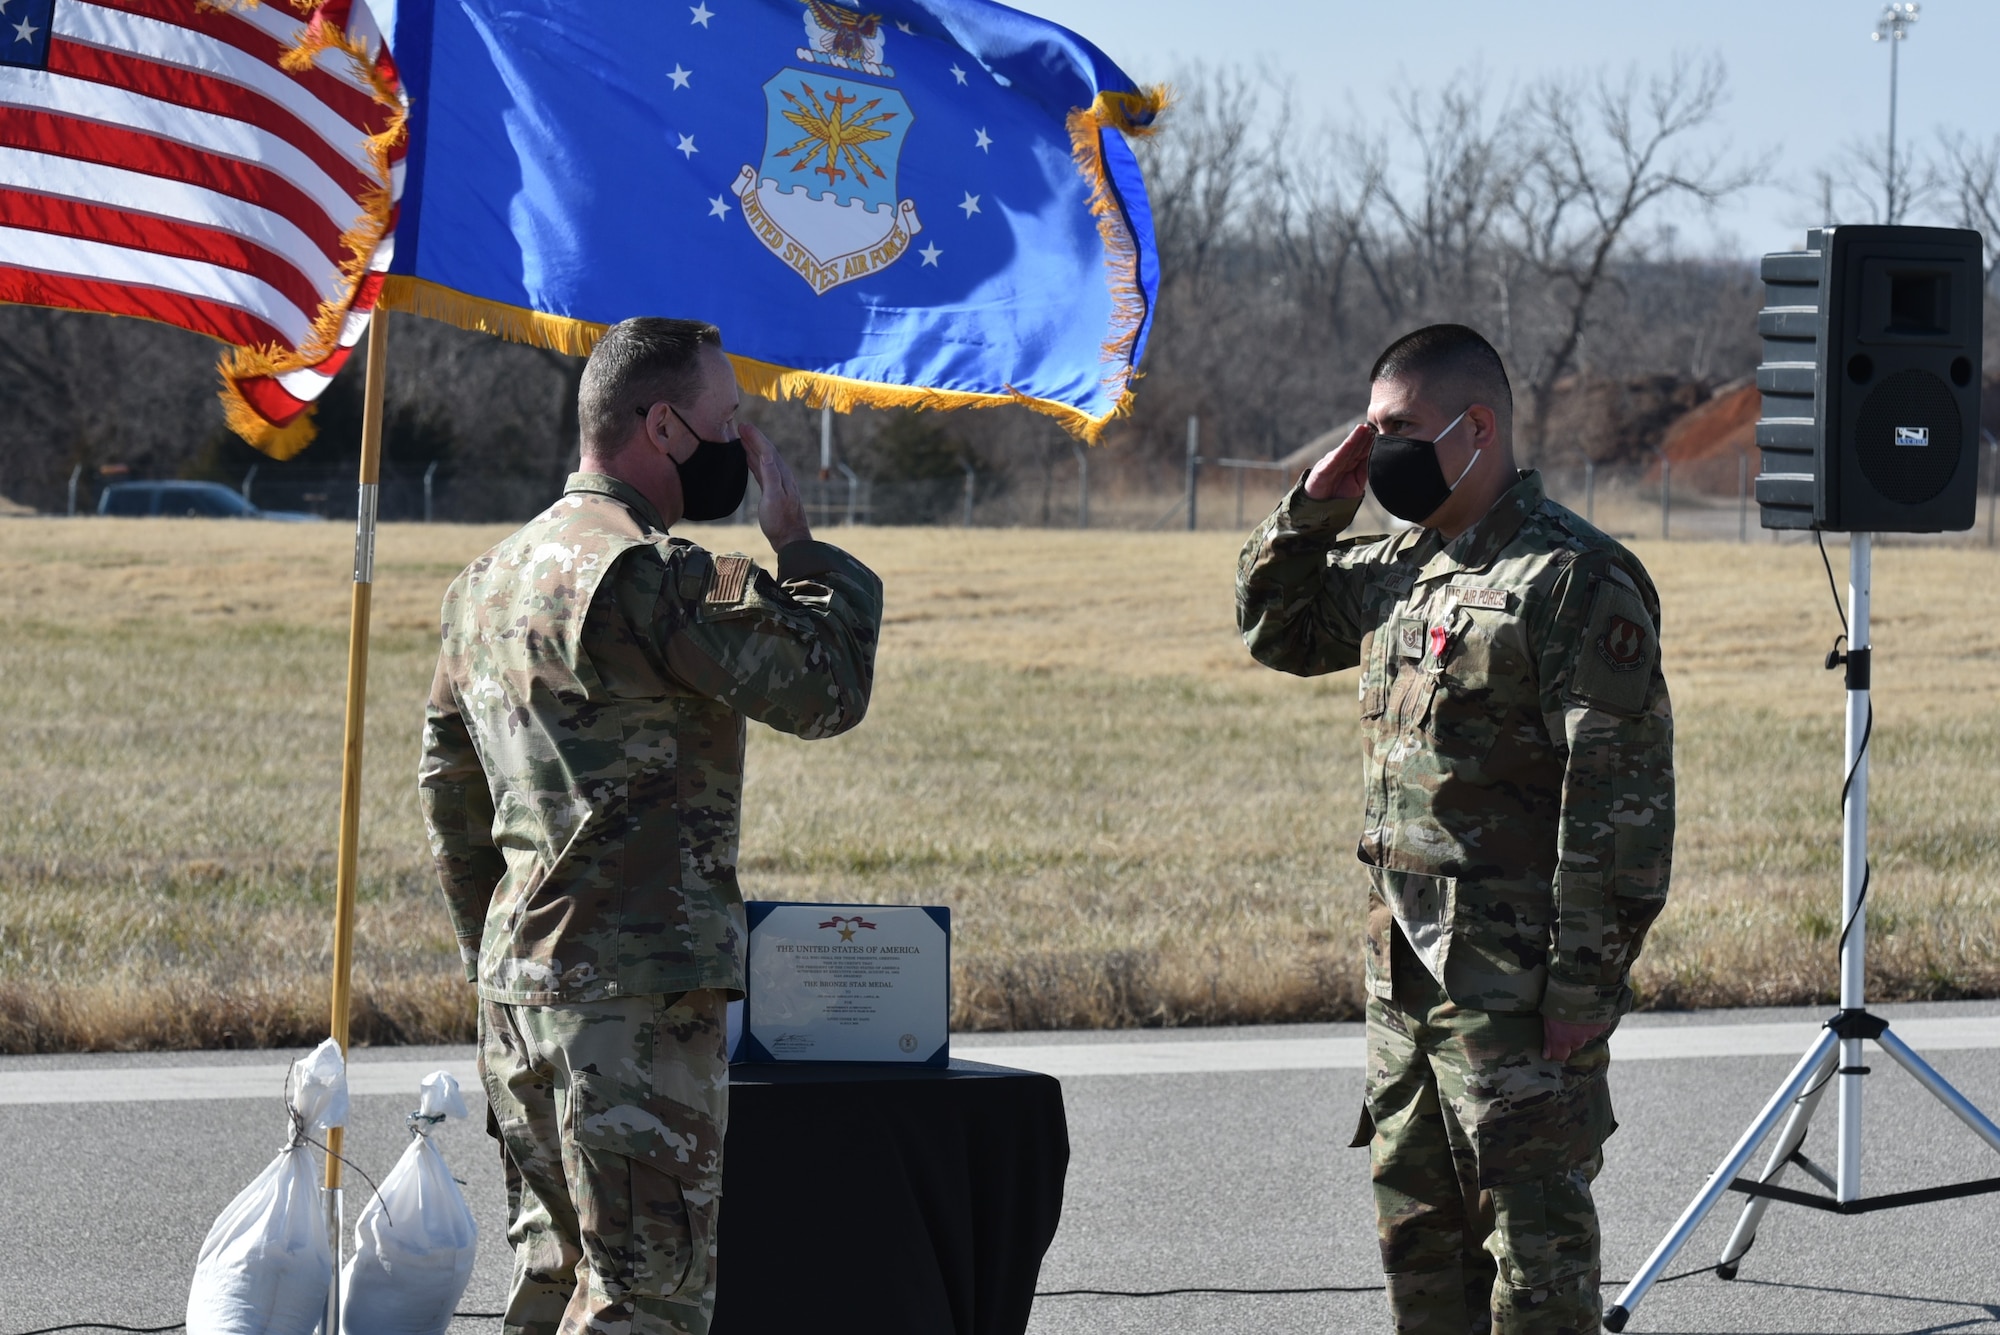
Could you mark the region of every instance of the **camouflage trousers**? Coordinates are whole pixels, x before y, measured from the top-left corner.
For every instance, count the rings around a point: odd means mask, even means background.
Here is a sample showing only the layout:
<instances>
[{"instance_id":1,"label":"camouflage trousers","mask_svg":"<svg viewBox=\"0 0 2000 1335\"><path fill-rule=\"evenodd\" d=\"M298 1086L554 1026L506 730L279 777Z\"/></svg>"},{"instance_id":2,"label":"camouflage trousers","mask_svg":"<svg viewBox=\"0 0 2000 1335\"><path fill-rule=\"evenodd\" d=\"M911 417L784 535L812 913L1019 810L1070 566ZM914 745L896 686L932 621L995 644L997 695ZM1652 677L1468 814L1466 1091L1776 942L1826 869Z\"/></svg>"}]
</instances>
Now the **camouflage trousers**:
<instances>
[{"instance_id":1,"label":"camouflage trousers","mask_svg":"<svg viewBox=\"0 0 2000 1335\"><path fill-rule=\"evenodd\" d=\"M1607 1083L1608 1041L1600 1036L1561 1063L1543 1060L1541 1016L1478 1011L1452 1004L1397 933L1394 1002L1372 997L1367 1006L1367 1110L1374 1129L1369 1144L1380 1248L1395 1332L1410 1335L1593 1335L1600 1331L1599 1230L1590 1186L1602 1163L1601 1144L1613 1129Z\"/></svg>"},{"instance_id":2,"label":"camouflage trousers","mask_svg":"<svg viewBox=\"0 0 2000 1335\"><path fill-rule=\"evenodd\" d=\"M713 1310L727 1088L724 996L707 989L674 996L635 997L553 1006L480 1003L480 1068L491 1111L489 1129L498 1140L509 1194L509 1238L516 1259L503 1330L517 1335L707 1335Z\"/></svg>"}]
</instances>

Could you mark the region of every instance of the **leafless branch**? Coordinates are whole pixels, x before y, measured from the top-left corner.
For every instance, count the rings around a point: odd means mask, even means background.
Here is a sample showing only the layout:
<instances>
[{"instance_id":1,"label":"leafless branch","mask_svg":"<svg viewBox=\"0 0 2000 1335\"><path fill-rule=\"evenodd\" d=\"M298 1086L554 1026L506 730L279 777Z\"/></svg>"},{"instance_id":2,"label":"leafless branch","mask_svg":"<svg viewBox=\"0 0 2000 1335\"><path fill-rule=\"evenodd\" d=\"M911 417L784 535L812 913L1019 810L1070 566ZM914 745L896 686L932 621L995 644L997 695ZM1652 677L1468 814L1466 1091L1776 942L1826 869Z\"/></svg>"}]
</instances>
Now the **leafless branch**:
<instances>
[{"instance_id":1,"label":"leafless branch","mask_svg":"<svg viewBox=\"0 0 2000 1335\"><path fill-rule=\"evenodd\" d=\"M1552 332L1527 371L1531 413L1527 447L1530 458L1544 448L1551 394L1557 381L1573 368L1597 299L1621 250L1632 243L1635 224L1661 201L1677 197L1709 208L1758 180L1763 165L1732 166L1725 148L1698 148L1691 140L1713 124L1726 96L1726 71L1718 60L1675 56L1666 71L1643 79L1633 70L1617 81L1548 80L1534 88L1527 97L1524 131L1529 140L1525 171L1509 203L1514 244L1547 282Z\"/></svg>"}]
</instances>

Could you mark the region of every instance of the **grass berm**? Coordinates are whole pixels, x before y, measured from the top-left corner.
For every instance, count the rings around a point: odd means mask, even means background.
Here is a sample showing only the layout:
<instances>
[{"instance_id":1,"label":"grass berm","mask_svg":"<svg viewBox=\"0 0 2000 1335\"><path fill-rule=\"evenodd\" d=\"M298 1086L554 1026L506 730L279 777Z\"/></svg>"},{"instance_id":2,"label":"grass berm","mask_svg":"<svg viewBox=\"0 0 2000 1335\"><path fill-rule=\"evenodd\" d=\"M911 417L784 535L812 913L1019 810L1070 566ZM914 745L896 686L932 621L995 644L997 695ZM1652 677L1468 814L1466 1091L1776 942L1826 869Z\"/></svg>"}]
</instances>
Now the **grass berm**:
<instances>
[{"instance_id":1,"label":"grass berm","mask_svg":"<svg viewBox=\"0 0 2000 1335\"><path fill-rule=\"evenodd\" d=\"M742 853L748 897L949 904L955 913L954 1024L961 1029L1165 1026L1354 1018L1359 1012L1358 748L1351 673L1305 682L1254 665L1234 635L1231 587L1239 534L858 528L830 532L885 576L888 613L873 711L856 732L805 744L752 727ZM325 1034L351 531L344 525L17 519L0 523L0 710L9 721L0 803L0 1052L299 1044ZM1838 926L1842 681L1820 662L1839 626L1817 551L1758 535L1753 543L1634 543L1663 591L1667 668L1677 707L1680 827L1672 897L1635 974L1643 1007L1831 1002ZM1877 567L1870 988L1879 999L2000 995L2000 558L1984 548L1883 545ZM355 1011L357 1040L378 1043L468 1040L474 1013L427 861L412 784L439 597L460 566L503 534L494 527L387 525L381 534L369 698ZM754 531L699 531L708 546L769 554Z\"/></svg>"}]
</instances>

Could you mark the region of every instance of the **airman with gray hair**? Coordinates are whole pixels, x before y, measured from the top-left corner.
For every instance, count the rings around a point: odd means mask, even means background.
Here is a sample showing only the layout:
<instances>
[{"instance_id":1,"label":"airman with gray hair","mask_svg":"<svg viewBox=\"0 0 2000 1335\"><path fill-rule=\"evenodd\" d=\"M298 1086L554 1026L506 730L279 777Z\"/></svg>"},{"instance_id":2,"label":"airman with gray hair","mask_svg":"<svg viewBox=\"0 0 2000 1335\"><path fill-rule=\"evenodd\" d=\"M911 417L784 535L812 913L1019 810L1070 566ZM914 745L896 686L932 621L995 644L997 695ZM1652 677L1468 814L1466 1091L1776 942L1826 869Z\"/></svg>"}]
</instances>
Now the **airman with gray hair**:
<instances>
[{"instance_id":1,"label":"airman with gray hair","mask_svg":"<svg viewBox=\"0 0 2000 1335\"><path fill-rule=\"evenodd\" d=\"M796 483L776 449L752 424L737 425L738 384L713 324L646 318L613 325L593 350L579 392L581 464L554 505L469 565L445 593L440 654L426 715L419 787L432 853L467 972L480 997L480 1067L508 1186L514 1277L503 1325L510 1334L706 1335L713 1310L728 1090L723 1007L744 990L744 917L736 870L746 719L806 738L832 737L859 724L868 706L883 602L880 580L851 555L812 538ZM752 472L761 486L758 520L777 557L775 578L743 554L715 555L669 530L684 519L722 519L739 510Z\"/></svg>"}]
</instances>

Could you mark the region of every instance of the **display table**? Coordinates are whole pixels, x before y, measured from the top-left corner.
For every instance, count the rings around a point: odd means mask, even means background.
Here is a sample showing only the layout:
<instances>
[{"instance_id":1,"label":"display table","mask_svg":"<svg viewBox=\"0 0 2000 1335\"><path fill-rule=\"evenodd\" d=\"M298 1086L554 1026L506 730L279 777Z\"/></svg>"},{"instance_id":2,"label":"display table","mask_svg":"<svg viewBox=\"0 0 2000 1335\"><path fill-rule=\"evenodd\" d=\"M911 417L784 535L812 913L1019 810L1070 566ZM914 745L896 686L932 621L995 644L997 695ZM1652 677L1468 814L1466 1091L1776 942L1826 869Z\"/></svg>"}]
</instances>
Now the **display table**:
<instances>
[{"instance_id":1,"label":"display table","mask_svg":"<svg viewBox=\"0 0 2000 1335\"><path fill-rule=\"evenodd\" d=\"M1027 1327L1040 1264L1058 1225L1069 1150L1060 1085L1047 1075L953 1059L949 1066L733 1065L719 1241L719 1282L713 1335L1020 1335Z\"/></svg>"}]
</instances>

